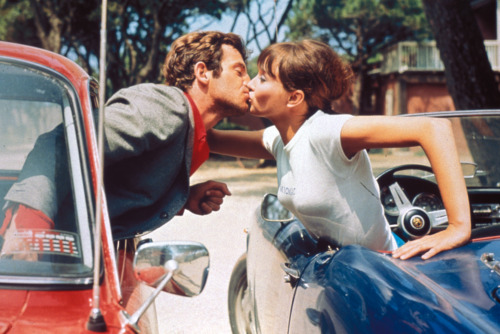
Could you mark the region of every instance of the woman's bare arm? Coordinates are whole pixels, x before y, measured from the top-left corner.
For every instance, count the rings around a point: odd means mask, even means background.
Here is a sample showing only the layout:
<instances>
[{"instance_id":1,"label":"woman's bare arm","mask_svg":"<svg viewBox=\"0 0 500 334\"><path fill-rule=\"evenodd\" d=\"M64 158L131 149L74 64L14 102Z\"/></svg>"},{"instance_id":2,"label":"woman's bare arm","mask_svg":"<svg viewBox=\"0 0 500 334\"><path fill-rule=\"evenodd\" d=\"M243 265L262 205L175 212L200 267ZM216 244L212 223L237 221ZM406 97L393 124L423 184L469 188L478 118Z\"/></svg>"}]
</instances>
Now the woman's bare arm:
<instances>
[{"instance_id":1,"label":"woman's bare arm","mask_svg":"<svg viewBox=\"0 0 500 334\"><path fill-rule=\"evenodd\" d=\"M274 158L265 148L262 141L263 130L253 131L227 130L218 130L212 129L207 132L207 139L211 152L226 155L245 158L258 159L265 159L274 160Z\"/></svg>"},{"instance_id":2,"label":"woman's bare arm","mask_svg":"<svg viewBox=\"0 0 500 334\"><path fill-rule=\"evenodd\" d=\"M447 120L435 118L404 118L380 116L366 117L354 117L344 125L341 136L343 149L347 156L351 156L361 149L392 147L402 147L420 145L425 152L433 169L448 217L449 225L446 230L407 243L394 252L393 256L397 258L406 259L423 252L422 258L427 259L442 251L463 245L469 240L471 229L470 209L468 195L452 131L451 123Z\"/></svg>"}]
</instances>

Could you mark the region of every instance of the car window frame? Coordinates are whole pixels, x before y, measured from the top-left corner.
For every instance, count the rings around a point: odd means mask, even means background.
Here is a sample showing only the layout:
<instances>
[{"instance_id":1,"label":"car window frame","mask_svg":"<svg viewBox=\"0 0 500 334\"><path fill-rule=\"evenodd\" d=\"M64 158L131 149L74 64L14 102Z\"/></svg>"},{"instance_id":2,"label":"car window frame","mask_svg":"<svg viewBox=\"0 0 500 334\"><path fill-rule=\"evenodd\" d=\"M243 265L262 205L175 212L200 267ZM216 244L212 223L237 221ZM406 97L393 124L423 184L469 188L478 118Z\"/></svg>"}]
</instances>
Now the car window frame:
<instances>
[{"instance_id":1,"label":"car window frame","mask_svg":"<svg viewBox=\"0 0 500 334\"><path fill-rule=\"evenodd\" d=\"M75 222L80 232L81 249L84 263L88 268L82 276L64 277L55 273L54 276L40 276L0 275L0 285L28 285L32 288L53 286L59 289L61 285L70 286L88 286L93 284L94 259L93 230L94 204L92 200L94 193L90 176L90 166L85 134L82 117L82 103L88 103L92 106L91 101L80 101L80 97L76 89L69 79L60 73L49 67L25 60L0 55L0 62L28 69L28 70L41 73L56 81L64 90L64 107L62 116L64 125L64 132L70 168L70 179L72 183L73 203L75 210ZM90 79L87 88L91 86Z\"/></svg>"}]
</instances>

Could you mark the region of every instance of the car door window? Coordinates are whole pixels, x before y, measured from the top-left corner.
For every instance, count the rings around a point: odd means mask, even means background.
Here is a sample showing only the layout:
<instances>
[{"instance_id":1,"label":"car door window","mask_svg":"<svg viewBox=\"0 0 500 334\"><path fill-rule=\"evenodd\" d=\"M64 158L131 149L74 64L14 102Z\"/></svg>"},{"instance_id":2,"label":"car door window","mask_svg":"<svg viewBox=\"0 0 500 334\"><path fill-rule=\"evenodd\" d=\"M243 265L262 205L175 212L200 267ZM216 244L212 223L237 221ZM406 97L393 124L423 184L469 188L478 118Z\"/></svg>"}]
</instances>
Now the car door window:
<instances>
[{"instance_id":1,"label":"car door window","mask_svg":"<svg viewBox=\"0 0 500 334\"><path fill-rule=\"evenodd\" d=\"M0 222L3 226L2 245L0 256L0 282L9 282L15 275L17 281L28 280L32 283L54 283L90 277L92 268L92 252L87 184L84 180L85 156L82 152L83 144L76 125L79 109L77 96L71 85L58 75L42 68L34 68L21 62L5 60L0 61L0 166ZM7 208L15 208L11 213L21 216L20 204L30 212L23 216L23 223L11 223L4 221ZM49 218L53 223L50 228L42 228L35 223L39 217Z\"/></svg>"}]
</instances>

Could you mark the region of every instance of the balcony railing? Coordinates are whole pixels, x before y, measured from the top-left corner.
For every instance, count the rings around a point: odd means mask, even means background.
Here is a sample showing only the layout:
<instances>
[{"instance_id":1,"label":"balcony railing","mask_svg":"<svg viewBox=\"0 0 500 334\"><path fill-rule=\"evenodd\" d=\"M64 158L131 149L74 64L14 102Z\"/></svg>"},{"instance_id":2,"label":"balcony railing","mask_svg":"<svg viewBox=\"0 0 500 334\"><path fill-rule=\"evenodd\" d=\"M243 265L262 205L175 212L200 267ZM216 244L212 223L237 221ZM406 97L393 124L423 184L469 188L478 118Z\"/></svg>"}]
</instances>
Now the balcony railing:
<instances>
[{"instance_id":1,"label":"balcony railing","mask_svg":"<svg viewBox=\"0 0 500 334\"><path fill-rule=\"evenodd\" d=\"M388 49L384 54L384 59L381 68L381 73L387 73L411 71L440 71L444 70L444 66L440 58L439 51L434 40L431 42L402 42ZM485 46L488 58L494 71L500 71L500 41L485 41Z\"/></svg>"}]
</instances>

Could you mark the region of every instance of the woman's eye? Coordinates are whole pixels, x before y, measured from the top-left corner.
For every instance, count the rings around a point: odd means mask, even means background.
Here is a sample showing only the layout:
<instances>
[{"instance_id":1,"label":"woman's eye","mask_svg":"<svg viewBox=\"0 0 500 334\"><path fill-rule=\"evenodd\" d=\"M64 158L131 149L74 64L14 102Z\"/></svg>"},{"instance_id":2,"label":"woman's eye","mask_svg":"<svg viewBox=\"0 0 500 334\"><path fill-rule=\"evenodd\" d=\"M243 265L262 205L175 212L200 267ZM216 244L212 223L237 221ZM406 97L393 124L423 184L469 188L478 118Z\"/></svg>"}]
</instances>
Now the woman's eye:
<instances>
[{"instance_id":1,"label":"woman's eye","mask_svg":"<svg viewBox=\"0 0 500 334\"><path fill-rule=\"evenodd\" d=\"M260 81L262 82L266 81L266 79L264 75L261 75L259 78Z\"/></svg>"}]
</instances>

